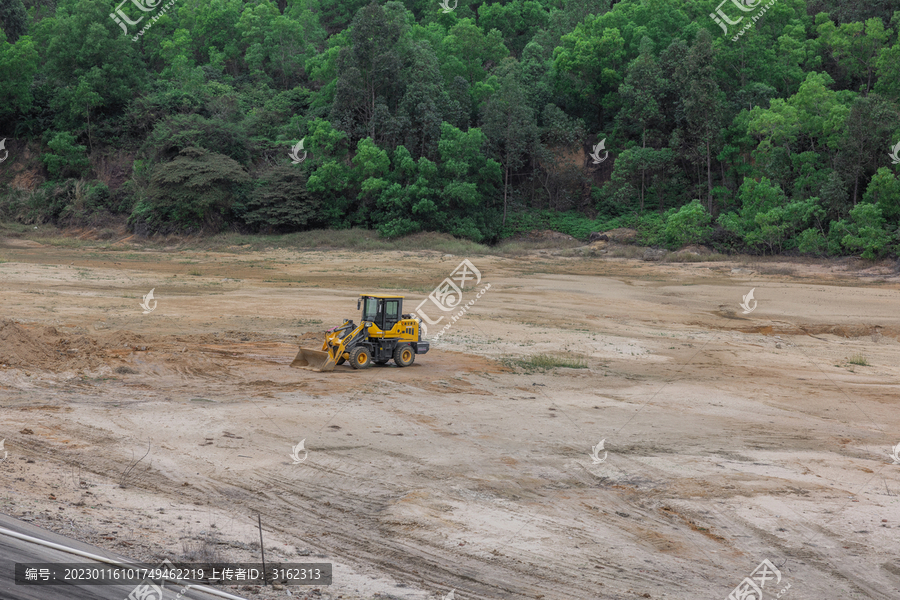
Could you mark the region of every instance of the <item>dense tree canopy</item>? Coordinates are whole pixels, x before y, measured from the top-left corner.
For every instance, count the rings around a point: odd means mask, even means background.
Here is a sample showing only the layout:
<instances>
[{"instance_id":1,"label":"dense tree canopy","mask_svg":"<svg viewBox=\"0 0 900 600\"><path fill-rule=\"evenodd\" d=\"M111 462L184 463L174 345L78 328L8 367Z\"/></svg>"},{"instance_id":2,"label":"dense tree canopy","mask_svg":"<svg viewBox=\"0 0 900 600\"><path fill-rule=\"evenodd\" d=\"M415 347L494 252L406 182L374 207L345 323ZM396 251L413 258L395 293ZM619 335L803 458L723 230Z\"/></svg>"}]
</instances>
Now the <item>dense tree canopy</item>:
<instances>
[{"instance_id":1,"label":"dense tree canopy","mask_svg":"<svg viewBox=\"0 0 900 600\"><path fill-rule=\"evenodd\" d=\"M882 257L900 252L900 182L897 178L900 144L900 12L892 0L779 0L774 3L649 0L461 0L447 12L437 0L131 0L0 0L0 136L13 151L0 168L0 219L66 224L124 217L138 233L236 230L282 232L315 227L367 227L391 237L429 229L489 243L531 227L553 227L579 236L603 227L636 226L647 243L670 246L704 242L728 251ZM27 185L12 175L25 167L35 173Z\"/></svg>"}]
</instances>

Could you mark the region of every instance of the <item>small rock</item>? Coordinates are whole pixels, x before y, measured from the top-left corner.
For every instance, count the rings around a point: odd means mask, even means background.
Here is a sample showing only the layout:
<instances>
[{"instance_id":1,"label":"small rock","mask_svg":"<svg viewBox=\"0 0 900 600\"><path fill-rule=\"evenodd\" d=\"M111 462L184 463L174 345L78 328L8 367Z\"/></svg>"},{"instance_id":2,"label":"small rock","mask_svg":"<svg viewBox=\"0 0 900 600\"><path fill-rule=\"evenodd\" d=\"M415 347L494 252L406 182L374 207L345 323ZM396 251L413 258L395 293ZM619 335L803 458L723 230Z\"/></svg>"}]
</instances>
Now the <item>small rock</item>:
<instances>
[{"instance_id":1,"label":"small rock","mask_svg":"<svg viewBox=\"0 0 900 600\"><path fill-rule=\"evenodd\" d=\"M589 238L589 242L604 241L609 241L608 235L596 232L591 233Z\"/></svg>"},{"instance_id":2,"label":"small rock","mask_svg":"<svg viewBox=\"0 0 900 600\"><path fill-rule=\"evenodd\" d=\"M644 251L642 260L647 261L661 261L666 254L666 250L649 248Z\"/></svg>"},{"instance_id":3,"label":"small rock","mask_svg":"<svg viewBox=\"0 0 900 600\"><path fill-rule=\"evenodd\" d=\"M19 432L22 434L27 435L32 435L34 432L29 428L25 428Z\"/></svg>"},{"instance_id":4,"label":"small rock","mask_svg":"<svg viewBox=\"0 0 900 600\"><path fill-rule=\"evenodd\" d=\"M774 346L778 349L781 349L782 347L781 343L776 343L776 346Z\"/></svg>"},{"instance_id":5,"label":"small rock","mask_svg":"<svg viewBox=\"0 0 900 600\"><path fill-rule=\"evenodd\" d=\"M633 229L623 228L617 228L619 229L610 230L603 233L603 234L608 236L609 241L621 244L632 244L636 242L638 237L638 231Z\"/></svg>"},{"instance_id":6,"label":"small rock","mask_svg":"<svg viewBox=\"0 0 900 600\"><path fill-rule=\"evenodd\" d=\"M675 254L684 255L689 255L693 256L708 255L712 253L712 252L708 247L692 244L680 248Z\"/></svg>"}]
</instances>

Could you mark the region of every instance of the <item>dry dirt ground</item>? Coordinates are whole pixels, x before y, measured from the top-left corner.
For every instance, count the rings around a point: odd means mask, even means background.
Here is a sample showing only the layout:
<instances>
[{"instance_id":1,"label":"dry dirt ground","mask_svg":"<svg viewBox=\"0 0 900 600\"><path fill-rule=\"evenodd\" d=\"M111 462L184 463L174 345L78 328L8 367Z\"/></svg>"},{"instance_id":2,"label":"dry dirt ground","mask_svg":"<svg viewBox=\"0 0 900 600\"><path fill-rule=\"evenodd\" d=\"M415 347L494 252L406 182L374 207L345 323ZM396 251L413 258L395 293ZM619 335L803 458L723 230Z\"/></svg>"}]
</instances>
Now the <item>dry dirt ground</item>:
<instances>
[{"instance_id":1,"label":"dry dirt ground","mask_svg":"<svg viewBox=\"0 0 900 600\"><path fill-rule=\"evenodd\" d=\"M293 597L439 599L454 589L456 599L724 599L766 558L780 570L781 579L766 582L765 599L900 599L900 467L888 456L900 440L900 279L891 268L848 269L847 263L796 265L738 262L655 263L603 257L564 257L545 252L521 257L471 257L491 287L415 365L317 373L288 367L299 343L315 347L325 329L357 315L358 292L404 292L409 312L463 259L434 252L260 251L151 251L141 247L67 248L8 238L0 245L0 428L8 457L0 463L0 511L141 559L215 556L221 560L258 561L257 514L262 516L267 560L334 562L334 585L323 589L293 588ZM584 358L587 368L536 369L521 361L545 353ZM738 304L752 288L758 308L746 315ZM152 288L158 307L144 315L139 303ZM294 465L290 449L304 439L307 459ZM287 591L241 590L250 597L287 597Z\"/></svg>"}]
</instances>

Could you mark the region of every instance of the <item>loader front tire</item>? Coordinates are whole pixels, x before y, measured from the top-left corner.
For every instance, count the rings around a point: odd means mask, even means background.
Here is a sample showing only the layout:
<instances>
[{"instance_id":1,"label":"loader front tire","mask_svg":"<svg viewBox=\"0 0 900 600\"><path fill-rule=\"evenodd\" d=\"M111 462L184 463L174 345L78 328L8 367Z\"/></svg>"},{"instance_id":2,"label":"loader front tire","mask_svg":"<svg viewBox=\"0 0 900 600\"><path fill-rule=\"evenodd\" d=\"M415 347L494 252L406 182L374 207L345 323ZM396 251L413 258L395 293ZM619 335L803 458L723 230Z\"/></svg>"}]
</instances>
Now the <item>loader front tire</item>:
<instances>
[{"instance_id":1,"label":"loader front tire","mask_svg":"<svg viewBox=\"0 0 900 600\"><path fill-rule=\"evenodd\" d=\"M415 352L411 346L407 345L402 345L395 348L393 357L395 364L399 367L406 367L412 365L415 359Z\"/></svg>"},{"instance_id":2,"label":"loader front tire","mask_svg":"<svg viewBox=\"0 0 900 600\"><path fill-rule=\"evenodd\" d=\"M355 369L362 369L370 367L372 363L372 358L368 349L364 346L359 346L350 352L349 364Z\"/></svg>"}]
</instances>

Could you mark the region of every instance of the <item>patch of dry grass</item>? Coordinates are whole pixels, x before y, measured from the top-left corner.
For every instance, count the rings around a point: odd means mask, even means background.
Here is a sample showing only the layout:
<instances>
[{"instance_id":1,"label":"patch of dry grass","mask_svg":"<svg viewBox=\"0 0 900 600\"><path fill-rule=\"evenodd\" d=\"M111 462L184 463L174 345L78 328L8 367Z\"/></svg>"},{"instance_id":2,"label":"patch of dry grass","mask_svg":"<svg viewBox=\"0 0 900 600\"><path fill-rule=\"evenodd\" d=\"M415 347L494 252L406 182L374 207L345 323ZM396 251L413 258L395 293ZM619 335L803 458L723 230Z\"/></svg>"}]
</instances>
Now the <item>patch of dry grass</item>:
<instances>
[{"instance_id":1,"label":"patch of dry grass","mask_svg":"<svg viewBox=\"0 0 900 600\"><path fill-rule=\"evenodd\" d=\"M859 366L869 366L869 362L865 356L861 354L855 354L848 359L848 363Z\"/></svg>"},{"instance_id":2,"label":"patch of dry grass","mask_svg":"<svg viewBox=\"0 0 900 600\"><path fill-rule=\"evenodd\" d=\"M570 368L583 369L588 368L586 357L569 353L538 353L522 358L508 358L503 361L506 365L515 368L520 368L528 372L538 370L546 370L556 368Z\"/></svg>"},{"instance_id":3,"label":"patch of dry grass","mask_svg":"<svg viewBox=\"0 0 900 600\"><path fill-rule=\"evenodd\" d=\"M632 259L643 258L646 248L638 246L628 245L614 248L609 251L606 256L614 258L630 258Z\"/></svg>"},{"instance_id":4,"label":"patch of dry grass","mask_svg":"<svg viewBox=\"0 0 900 600\"><path fill-rule=\"evenodd\" d=\"M670 253L663 258L663 262L676 263L709 262L716 262L733 260L733 257L718 253L714 253L702 255L686 253Z\"/></svg>"},{"instance_id":5,"label":"patch of dry grass","mask_svg":"<svg viewBox=\"0 0 900 600\"><path fill-rule=\"evenodd\" d=\"M509 256L519 256L533 253L537 250L568 250L585 245L581 242L574 240L559 239L549 240L509 240L501 242L497 245L490 248L491 253Z\"/></svg>"}]
</instances>

